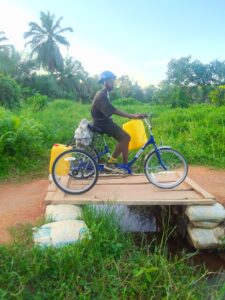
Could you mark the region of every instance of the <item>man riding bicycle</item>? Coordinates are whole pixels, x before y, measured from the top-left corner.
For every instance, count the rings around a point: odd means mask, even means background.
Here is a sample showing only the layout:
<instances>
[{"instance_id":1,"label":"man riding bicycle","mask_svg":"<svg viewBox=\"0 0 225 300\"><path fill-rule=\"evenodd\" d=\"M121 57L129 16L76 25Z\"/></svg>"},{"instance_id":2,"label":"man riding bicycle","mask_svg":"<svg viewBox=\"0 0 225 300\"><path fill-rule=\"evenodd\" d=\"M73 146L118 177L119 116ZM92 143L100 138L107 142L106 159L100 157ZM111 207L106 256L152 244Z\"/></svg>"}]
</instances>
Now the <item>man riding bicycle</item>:
<instances>
[{"instance_id":1,"label":"man riding bicycle","mask_svg":"<svg viewBox=\"0 0 225 300\"><path fill-rule=\"evenodd\" d=\"M116 163L117 165L117 158L122 152L123 163L128 163L128 148L130 140L130 136L119 126L113 122L112 116L113 114L118 115L122 117L134 119L141 119L146 117L148 115L143 113L139 114L131 114L121 111L116 108L111 104L109 96L109 92L113 90L114 85L116 77L111 71L105 71L100 74L99 79L99 83L103 84L104 88L100 91L96 93L92 103L91 112L92 117L94 126L99 128L108 135L113 137L118 143L115 150L105 166L105 169L110 171L117 170Z\"/></svg>"}]
</instances>

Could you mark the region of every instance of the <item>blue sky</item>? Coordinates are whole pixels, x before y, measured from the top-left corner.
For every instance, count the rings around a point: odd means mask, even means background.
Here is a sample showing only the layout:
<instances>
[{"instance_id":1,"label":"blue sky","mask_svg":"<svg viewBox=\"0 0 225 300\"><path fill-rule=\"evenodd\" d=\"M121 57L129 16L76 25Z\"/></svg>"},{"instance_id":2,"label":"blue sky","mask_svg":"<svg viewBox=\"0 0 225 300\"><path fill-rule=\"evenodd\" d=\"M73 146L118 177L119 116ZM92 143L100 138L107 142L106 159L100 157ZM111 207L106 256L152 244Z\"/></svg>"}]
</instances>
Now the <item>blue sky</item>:
<instances>
[{"instance_id":1,"label":"blue sky","mask_svg":"<svg viewBox=\"0 0 225 300\"><path fill-rule=\"evenodd\" d=\"M110 69L118 75L127 74L142 85L155 84L166 78L165 72L170 59L190 55L194 58L206 63L215 59L225 60L225 1L219 0L169 0L129 0L106 0L69 0L65 1L43 0L36 1L20 0L0 0L0 31L5 31L10 40L20 51L23 47L24 43L22 35L28 28L28 21L39 21L39 12L48 10L58 18L63 15L62 27L72 26L74 33L66 35L71 44L68 53L64 50L64 55L68 54L82 62L86 70L91 74L97 74L106 69Z\"/></svg>"}]
</instances>

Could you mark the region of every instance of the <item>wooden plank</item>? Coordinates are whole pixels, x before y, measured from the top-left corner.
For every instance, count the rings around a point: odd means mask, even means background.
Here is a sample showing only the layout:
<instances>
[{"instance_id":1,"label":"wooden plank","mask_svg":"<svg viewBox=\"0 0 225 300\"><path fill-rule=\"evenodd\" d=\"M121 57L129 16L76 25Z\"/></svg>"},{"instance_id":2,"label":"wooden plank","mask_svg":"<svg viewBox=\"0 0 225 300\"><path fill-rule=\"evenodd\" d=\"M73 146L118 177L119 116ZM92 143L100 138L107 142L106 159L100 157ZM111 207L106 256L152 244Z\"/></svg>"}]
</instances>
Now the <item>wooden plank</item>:
<instances>
[{"instance_id":1,"label":"wooden plank","mask_svg":"<svg viewBox=\"0 0 225 300\"><path fill-rule=\"evenodd\" d=\"M54 181L51 181L51 182L48 187L48 192L55 192L57 190L57 186L55 185Z\"/></svg>"},{"instance_id":2,"label":"wooden plank","mask_svg":"<svg viewBox=\"0 0 225 300\"><path fill-rule=\"evenodd\" d=\"M119 180L116 178L100 178L98 183L94 188L87 192L80 195L76 195L66 194L59 189L56 189L56 192L53 191L53 187L49 187L49 190L45 198L45 203L56 203L61 204L65 203L76 204L91 204L112 203L130 205L189 205L212 204L216 203L215 197L208 193L194 182L188 178L186 183L183 183L179 186L173 189L161 189L149 183L146 177L143 174L138 176L130 176L126 178L120 178ZM68 176L63 176L61 179L64 186L71 184Z\"/></svg>"},{"instance_id":3,"label":"wooden plank","mask_svg":"<svg viewBox=\"0 0 225 300\"><path fill-rule=\"evenodd\" d=\"M141 184L145 185L149 185L154 186L148 180L145 175L138 176L138 177L131 175L131 176L124 178L120 178L118 181L118 178L102 178L100 177L97 182L97 185L109 185L107 186L116 185L141 185ZM175 188L173 189L180 190L192 190L192 187L184 182L182 184ZM156 188L158 189L157 186Z\"/></svg>"},{"instance_id":4,"label":"wooden plank","mask_svg":"<svg viewBox=\"0 0 225 300\"><path fill-rule=\"evenodd\" d=\"M163 205L197 205L195 204L202 205L208 205L213 204L216 202L212 199L187 199L182 202L179 200L166 200L160 199L162 200L155 199L151 199L147 201L145 200L136 199L125 201L126 200L113 201L105 199L105 200L94 198L90 200L85 200L85 197L83 200L78 198L78 199L72 198L74 199L69 199L65 198L64 200L55 200L55 199L50 202L53 204L75 204L79 205L90 204L118 204L132 206L132 205L139 206Z\"/></svg>"},{"instance_id":5,"label":"wooden plank","mask_svg":"<svg viewBox=\"0 0 225 300\"><path fill-rule=\"evenodd\" d=\"M74 195L66 194L65 199L70 199L77 198L86 199L90 200L96 197L103 199L107 199L115 200L118 202L124 200L128 201L134 199L140 199L148 201L152 199L165 200L179 200L181 201L187 199L202 199L202 197L194 191L187 191L169 190L171 191L166 190L148 189L144 189L140 185L138 189L135 185L135 188L131 190L129 186L110 186L110 190L108 186L96 186L91 190L83 194L79 195Z\"/></svg>"},{"instance_id":6,"label":"wooden plank","mask_svg":"<svg viewBox=\"0 0 225 300\"><path fill-rule=\"evenodd\" d=\"M54 191L50 191L49 193L48 191L44 200L45 203L47 204L52 203L50 202L54 199L55 193Z\"/></svg>"},{"instance_id":7,"label":"wooden plank","mask_svg":"<svg viewBox=\"0 0 225 300\"><path fill-rule=\"evenodd\" d=\"M58 200L62 199L63 200L66 195L63 191L58 188L55 193L54 198L54 200ZM62 176L60 179L60 183L61 181L62 185L66 187L68 184L69 180L69 176Z\"/></svg>"},{"instance_id":8,"label":"wooden plank","mask_svg":"<svg viewBox=\"0 0 225 300\"><path fill-rule=\"evenodd\" d=\"M215 199L215 197L211 194L201 187L195 182L190 178L188 177L186 177L185 182L191 187L198 193L204 197L202 198L211 199Z\"/></svg>"}]
</instances>

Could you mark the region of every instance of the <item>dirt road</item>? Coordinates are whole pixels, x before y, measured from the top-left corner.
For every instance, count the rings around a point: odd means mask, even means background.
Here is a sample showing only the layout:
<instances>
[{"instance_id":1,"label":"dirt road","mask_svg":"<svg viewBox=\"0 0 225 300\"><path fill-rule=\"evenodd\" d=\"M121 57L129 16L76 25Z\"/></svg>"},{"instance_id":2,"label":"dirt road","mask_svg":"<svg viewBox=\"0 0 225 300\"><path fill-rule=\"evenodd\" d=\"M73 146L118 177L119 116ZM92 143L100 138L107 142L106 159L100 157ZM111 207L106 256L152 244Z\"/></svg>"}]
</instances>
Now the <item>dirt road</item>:
<instances>
[{"instance_id":1,"label":"dirt road","mask_svg":"<svg viewBox=\"0 0 225 300\"><path fill-rule=\"evenodd\" d=\"M37 219L44 215L45 208L43 202L47 189L49 183L47 179L38 179L25 184L1 184L0 187L0 243L9 242L11 239L8 228L16 226L18 224L30 223L34 224ZM216 196L219 202L225 205L225 170L216 170L211 168L201 167L190 167L189 172L189 176L209 192Z\"/></svg>"}]
</instances>

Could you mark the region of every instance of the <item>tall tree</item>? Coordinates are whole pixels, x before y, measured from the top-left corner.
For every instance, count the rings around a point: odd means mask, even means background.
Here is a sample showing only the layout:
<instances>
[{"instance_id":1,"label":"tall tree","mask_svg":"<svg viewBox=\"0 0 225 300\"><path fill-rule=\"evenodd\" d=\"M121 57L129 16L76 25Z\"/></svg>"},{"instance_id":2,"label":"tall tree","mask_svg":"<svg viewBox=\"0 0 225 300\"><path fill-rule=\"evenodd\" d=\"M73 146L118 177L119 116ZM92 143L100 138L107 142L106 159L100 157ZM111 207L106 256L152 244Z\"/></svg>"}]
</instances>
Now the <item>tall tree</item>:
<instances>
[{"instance_id":1,"label":"tall tree","mask_svg":"<svg viewBox=\"0 0 225 300\"><path fill-rule=\"evenodd\" d=\"M5 35L5 32L4 31L0 31L0 51L5 50L7 50L10 46L11 48L11 46L7 44L6 46L6 44L2 44L2 42L5 43L3 42L8 41L8 39Z\"/></svg>"},{"instance_id":2,"label":"tall tree","mask_svg":"<svg viewBox=\"0 0 225 300\"><path fill-rule=\"evenodd\" d=\"M40 17L41 25L34 22L29 23L30 30L24 33L24 39L31 39L24 46L30 45L31 49L31 57L35 56L37 60L38 64L51 73L62 70L63 66L63 60L62 56L60 52L59 45L63 45L69 47L70 45L66 38L61 34L67 31L72 32L74 31L71 27L61 28L60 24L63 18L64 17L60 17L55 23L55 15L49 12L45 13L40 11Z\"/></svg>"},{"instance_id":3,"label":"tall tree","mask_svg":"<svg viewBox=\"0 0 225 300\"><path fill-rule=\"evenodd\" d=\"M0 32L0 42L2 42L8 40L5 35L5 32L1 31Z\"/></svg>"}]
</instances>

